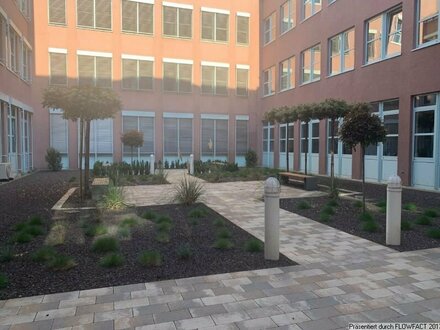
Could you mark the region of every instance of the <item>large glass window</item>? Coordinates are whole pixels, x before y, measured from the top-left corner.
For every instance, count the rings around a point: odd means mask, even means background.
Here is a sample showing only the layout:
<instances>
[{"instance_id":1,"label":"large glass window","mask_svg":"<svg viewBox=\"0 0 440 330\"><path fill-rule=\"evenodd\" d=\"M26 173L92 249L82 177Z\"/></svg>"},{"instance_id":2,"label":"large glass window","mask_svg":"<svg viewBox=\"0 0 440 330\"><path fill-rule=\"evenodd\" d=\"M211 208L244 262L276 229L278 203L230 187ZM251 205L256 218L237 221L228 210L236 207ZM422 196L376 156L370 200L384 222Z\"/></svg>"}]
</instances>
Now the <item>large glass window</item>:
<instances>
[{"instance_id":1,"label":"large glass window","mask_svg":"<svg viewBox=\"0 0 440 330\"><path fill-rule=\"evenodd\" d=\"M62 25L66 25L66 0L48 0L48 4L49 8L48 13L49 19L49 23L51 24Z\"/></svg>"},{"instance_id":2,"label":"large glass window","mask_svg":"<svg viewBox=\"0 0 440 330\"><path fill-rule=\"evenodd\" d=\"M135 130L143 133L143 146L139 148L135 148L134 152L134 156L139 160L143 157L149 157L149 155L154 153L154 117L134 116L123 115L123 133ZM123 155L126 157L131 157L131 147L123 145Z\"/></svg>"},{"instance_id":3,"label":"large glass window","mask_svg":"<svg viewBox=\"0 0 440 330\"><path fill-rule=\"evenodd\" d=\"M249 72L249 68L245 67L237 67L236 72L236 95L239 96L248 96L248 90Z\"/></svg>"},{"instance_id":4,"label":"large glass window","mask_svg":"<svg viewBox=\"0 0 440 330\"><path fill-rule=\"evenodd\" d=\"M112 0L77 0L77 25L80 27L85 27L89 28L98 29L111 30L112 26Z\"/></svg>"},{"instance_id":5,"label":"large glass window","mask_svg":"<svg viewBox=\"0 0 440 330\"><path fill-rule=\"evenodd\" d=\"M440 27L439 22L439 16L440 0L418 0L418 39L417 44L421 45L439 41L439 31Z\"/></svg>"},{"instance_id":6,"label":"large glass window","mask_svg":"<svg viewBox=\"0 0 440 330\"><path fill-rule=\"evenodd\" d=\"M110 57L93 56L83 55L78 55L78 79L79 85L90 85L100 87L112 87L112 58Z\"/></svg>"},{"instance_id":7,"label":"large glass window","mask_svg":"<svg viewBox=\"0 0 440 330\"><path fill-rule=\"evenodd\" d=\"M0 14L0 63L6 64L7 60L7 31L8 27L7 24L7 20L5 16L4 17L1 11Z\"/></svg>"},{"instance_id":8,"label":"large glass window","mask_svg":"<svg viewBox=\"0 0 440 330\"><path fill-rule=\"evenodd\" d=\"M302 84L307 83L315 81L320 80L321 72L321 48L320 44L306 50L301 53L302 75Z\"/></svg>"},{"instance_id":9,"label":"large glass window","mask_svg":"<svg viewBox=\"0 0 440 330\"><path fill-rule=\"evenodd\" d=\"M58 151L63 155L68 155L68 120L64 119L62 113L50 113L50 146Z\"/></svg>"},{"instance_id":10,"label":"large glass window","mask_svg":"<svg viewBox=\"0 0 440 330\"><path fill-rule=\"evenodd\" d=\"M274 12L264 20L263 26L264 30L263 35L264 45L265 45L275 40L276 36L276 13Z\"/></svg>"},{"instance_id":11,"label":"large glass window","mask_svg":"<svg viewBox=\"0 0 440 330\"><path fill-rule=\"evenodd\" d=\"M55 85L67 85L67 54L63 53L53 53L49 53L50 65L50 84Z\"/></svg>"},{"instance_id":12,"label":"large glass window","mask_svg":"<svg viewBox=\"0 0 440 330\"><path fill-rule=\"evenodd\" d=\"M184 156L188 156L193 153L193 136L192 119L188 118L164 118L164 157L175 157L179 158Z\"/></svg>"},{"instance_id":13,"label":"large glass window","mask_svg":"<svg viewBox=\"0 0 440 330\"><path fill-rule=\"evenodd\" d=\"M11 154L15 154L17 151L17 111L18 109L14 106L12 106L8 108L8 153Z\"/></svg>"},{"instance_id":14,"label":"large glass window","mask_svg":"<svg viewBox=\"0 0 440 330\"><path fill-rule=\"evenodd\" d=\"M228 155L228 119L202 119L202 130L201 143L202 157L208 157L213 160L217 158L226 158Z\"/></svg>"},{"instance_id":15,"label":"large glass window","mask_svg":"<svg viewBox=\"0 0 440 330\"><path fill-rule=\"evenodd\" d=\"M322 9L322 0L302 0L302 6L303 14L302 12L303 18L303 19L307 19L307 18L312 16L318 12Z\"/></svg>"},{"instance_id":16,"label":"large glass window","mask_svg":"<svg viewBox=\"0 0 440 330\"><path fill-rule=\"evenodd\" d=\"M280 73L280 91L282 91L290 89L295 87L295 58L294 56L280 63L280 69L279 67Z\"/></svg>"},{"instance_id":17,"label":"large glass window","mask_svg":"<svg viewBox=\"0 0 440 330\"><path fill-rule=\"evenodd\" d=\"M207 40L223 42L227 42L229 39L229 14L217 12L206 11L202 11L202 39Z\"/></svg>"},{"instance_id":18,"label":"large glass window","mask_svg":"<svg viewBox=\"0 0 440 330\"><path fill-rule=\"evenodd\" d=\"M354 61L355 55L354 51L355 43L355 32L353 28L338 35L330 39L329 46L329 75L333 75L348 71L354 69Z\"/></svg>"},{"instance_id":19,"label":"large glass window","mask_svg":"<svg viewBox=\"0 0 440 330\"><path fill-rule=\"evenodd\" d=\"M192 38L192 9L186 8L180 8L167 6L163 6L163 35L168 36L183 38Z\"/></svg>"},{"instance_id":20,"label":"large glass window","mask_svg":"<svg viewBox=\"0 0 440 330\"><path fill-rule=\"evenodd\" d=\"M153 90L153 66L154 62L152 61L122 58L122 86L124 89L139 90Z\"/></svg>"},{"instance_id":21,"label":"large glass window","mask_svg":"<svg viewBox=\"0 0 440 330\"><path fill-rule=\"evenodd\" d=\"M244 45L248 45L249 43L249 23L250 17L245 15L237 15L237 22L236 20L237 28L236 26L237 32L237 37L236 35L237 40L237 44Z\"/></svg>"},{"instance_id":22,"label":"large glass window","mask_svg":"<svg viewBox=\"0 0 440 330\"><path fill-rule=\"evenodd\" d=\"M295 26L295 18L296 0L288 0L281 6L280 11L280 24L281 34L285 33L291 29Z\"/></svg>"},{"instance_id":23,"label":"large glass window","mask_svg":"<svg viewBox=\"0 0 440 330\"><path fill-rule=\"evenodd\" d=\"M271 124L266 122L263 127L263 152L274 152L274 128Z\"/></svg>"},{"instance_id":24,"label":"large glass window","mask_svg":"<svg viewBox=\"0 0 440 330\"><path fill-rule=\"evenodd\" d=\"M272 95L275 93L275 66L273 66L263 72L263 96L267 96Z\"/></svg>"},{"instance_id":25,"label":"large glass window","mask_svg":"<svg viewBox=\"0 0 440 330\"><path fill-rule=\"evenodd\" d=\"M154 13L153 8L153 4L145 3L140 1L130 0L122 0L122 31L127 32L143 34L153 34L153 17Z\"/></svg>"},{"instance_id":26,"label":"large glass window","mask_svg":"<svg viewBox=\"0 0 440 330\"><path fill-rule=\"evenodd\" d=\"M90 153L97 157L100 155L113 155L113 119L106 119L102 120L91 120L90 141Z\"/></svg>"},{"instance_id":27,"label":"large glass window","mask_svg":"<svg viewBox=\"0 0 440 330\"><path fill-rule=\"evenodd\" d=\"M168 62L163 62L163 75L164 79L163 84L164 91L168 92L183 93L192 93L192 64Z\"/></svg>"},{"instance_id":28,"label":"large glass window","mask_svg":"<svg viewBox=\"0 0 440 330\"><path fill-rule=\"evenodd\" d=\"M21 51L21 40L19 34L13 29L11 25L9 25L9 47L10 67L12 71L18 74L20 74L20 58L22 54Z\"/></svg>"},{"instance_id":29,"label":"large glass window","mask_svg":"<svg viewBox=\"0 0 440 330\"><path fill-rule=\"evenodd\" d=\"M436 105L437 101L436 94L429 94L425 95L417 96L414 99L414 157L421 158L434 158L435 125L436 117Z\"/></svg>"},{"instance_id":30,"label":"large glass window","mask_svg":"<svg viewBox=\"0 0 440 330\"><path fill-rule=\"evenodd\" d=\"M202 64L202 94L221 95L228 95L228 74L229 68L225 66L221 66L207 65Z\"/></svg>"},{"instance_id":31,"label":"large glass window","mask_svg":"<svg viewBox=\"0 0 440 330\"><path fill-rule=\"evenodd\" d=\"M236 123L236 156L245 156L247 152L249 147L248 138L248 120L238 120L237 118Z\"/></svg>"},{"instance_id":32,"label":"large glass window","mask_svg":"<svg viewBox=\"0 0 440 330\"><path fill-rule=\"evenodd\" d=\"M369 63L381 60L401 53L402 27L402 8L399 7L383 13L367 21L366 24L367 37L366 44L366 63Z\"/></svg>"},{"instance_id":33,"label":"large glass window","mask_svg":"<svg viewBox=\"0 0 440 330\"><path fill-rule=\"evenodd\" d=\"M282 153L286 153L287 148L291 154L294 150L294 124L289 124L288 129L287 128L287 124L283 124L281 125L280 126L280 139L279 137L280 143L280 148L279 152ZM288 137L287 139L287 135L288 133ZM288 144L288 149L287 147Z\"/></svg>"}]
</instances>

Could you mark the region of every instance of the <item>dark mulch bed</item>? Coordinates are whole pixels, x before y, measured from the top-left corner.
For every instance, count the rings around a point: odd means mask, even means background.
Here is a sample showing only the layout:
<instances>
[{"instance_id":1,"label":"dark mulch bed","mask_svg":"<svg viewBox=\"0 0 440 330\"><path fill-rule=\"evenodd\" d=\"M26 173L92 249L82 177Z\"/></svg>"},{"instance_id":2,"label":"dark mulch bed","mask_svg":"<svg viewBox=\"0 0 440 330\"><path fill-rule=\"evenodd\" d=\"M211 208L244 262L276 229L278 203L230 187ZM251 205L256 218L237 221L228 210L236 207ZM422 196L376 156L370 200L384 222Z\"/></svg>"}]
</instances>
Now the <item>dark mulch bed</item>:
<instances>
[{"instance_id":1,"label":"dark mulch bed","mask_svg":"<svg viewBox=\"0 0 440 330\"><path fill-rule=\"evenodd\" d=\"M103 255L90 251L95 238L84 236L81 221L88 215L90 220L95 218L96 213L70 214L67 222L69 227L65 243L56 247L57 252L74 258L77 263L76 267L66 271L51 271L44 265L31 260L31 253L42 245L42 238L38 238L32 243L21 244L17 247L22 254L6 264L0 264L1 272L7 273L10 283L6 289L0 291L0 299L68 291L130 284L222 273L295 265L296 264L281 254L279 261L264 261L264 252L252 253L244 251L243 247L246 241L254 237L204 206L198 206L206 209L208 213L204 217L197 220L198 224L194 225L188 215L190 208L177 205L161 206L128 210L127 213L136 212L141 216L147 210L171 216L173 226L170 233L170 243L161 243L156 240L156 226L153 222L145 220L132 228L129 238L119 240L120 247L119 252L125 259L124 264L117 268L103 268L98 263ZM214 221L220 218L224 220L225 226L230 232L234 247L229 250L219 250L212 247L216 239L217 227ZM138 255L145 250L155 250L160 252L163 258L163 266L146 268L138 264ZM178 257L177 251L184 243L189 244L193 254L189 260L183 260ZM121 221L121 216L117 217L112 213L107 212L102 217L102 224L112 226L117 218Z\"/></svg>"},{"instance_id":2,"label":"dark mulch bed","mask_svg":"<svg viewBox=\"0 0 440 330\"><path fill-rule=\"evenodd\" d=\"M385 245L386 237L386 214L380 211L381 210L373 205L369 205L369 211L377 222L379 226L378 231L373 233L362 230L364 222L359 219L359 216L362 212L362 208L356 207L352 199L342 198L338 198L338 206L334 208L335 214L324 224L348 233L357 236ZM391 248L401 251L409 251L423 249L440 247L440 239L435 239L428 237L426 233L428 229L436 228L440 228L440 218L432 218L432 226L424 226L416 224L416 219L421 213L402 210L402 222L407 221L411 223L412 230L402 231L401 242L401 246L394 246ZM330 200L327 196L319 197L296 199L284 199L280 200L280 204L281 208L308 218L320 222L320 212ZM305 201L311 205L311 209L299 209L298 204Z\"/></svg>"}]
</instances>

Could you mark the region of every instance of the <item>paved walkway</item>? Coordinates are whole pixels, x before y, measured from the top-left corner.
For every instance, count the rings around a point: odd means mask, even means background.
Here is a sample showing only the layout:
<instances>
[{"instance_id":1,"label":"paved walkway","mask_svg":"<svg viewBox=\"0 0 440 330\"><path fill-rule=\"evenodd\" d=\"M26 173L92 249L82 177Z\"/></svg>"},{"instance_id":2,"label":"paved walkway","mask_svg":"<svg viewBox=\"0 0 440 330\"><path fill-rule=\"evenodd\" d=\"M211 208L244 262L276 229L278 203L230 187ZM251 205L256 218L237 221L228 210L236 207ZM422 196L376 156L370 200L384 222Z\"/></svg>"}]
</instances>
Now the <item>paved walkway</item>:
<instances>
[{"instance_id":1,"label":"paved walkway","mask_svg":"<svg viewBox=\"0 0 440 330\"><path fill-rule=\"evenodd\" d=\"M286 329L345 329L348 322L361 321L431 322L440 320L440 249L401 253L366 240L358 238L297 215L281 210L281 249L284 254L301 264L296 266L207 276L106 288L0 301L0 329L124 329L128 328L145 329L258 329L279 327ZM205 203L210 207L259 238L263 238L263 223L264 205L261 200L263 183L259 182L239 182L220 184L205 184ZM127 188L125 192L128 202L143 205L165 204L172 198L172 185L162 186L141 186ZM298 197L309 194L292 188L283 187L282 196ZM168 179L174 183L181 178L181 173L173 170Z\"/></svg>"}]
</instances>

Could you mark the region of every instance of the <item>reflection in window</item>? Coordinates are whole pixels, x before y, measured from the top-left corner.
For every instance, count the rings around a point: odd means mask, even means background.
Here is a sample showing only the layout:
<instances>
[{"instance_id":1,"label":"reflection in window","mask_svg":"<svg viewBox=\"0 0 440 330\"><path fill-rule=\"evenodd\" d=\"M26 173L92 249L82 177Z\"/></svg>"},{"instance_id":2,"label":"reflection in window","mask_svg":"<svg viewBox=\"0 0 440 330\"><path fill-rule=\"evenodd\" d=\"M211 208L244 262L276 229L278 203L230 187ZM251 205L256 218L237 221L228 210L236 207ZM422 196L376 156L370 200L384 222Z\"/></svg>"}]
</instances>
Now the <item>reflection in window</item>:
<instances>
[{"instance_id":1,"label":"reflection in window","mask_svg":"<svg viewBox=\"0 0 440 330\"><path fill-rule=\"evenodd\" d=\"M438 0L418 0L418 10L419 14L418 23L418 45L422 45L427 43L434 42L439 40L439 5L440 5Z\"/></svg>"},{"instance_id":2,"label":"reflection in window","mask_svg":"<svg viewBox=\"0 0 440 330\"><path fill-rule=\"evenodd\" d=\"M263 24L264 31L263 35L264 41L264 45L265 45L275 40L276 29L275 26L276 17L276 13L274 12L268 17L264 20L264 26Z\"/></svg>"},{"instance_id":3,"label":"reflection in window","mask_svg":"<svg viewBox=\"0 0 440 330\"><path fill-rule=\"evenodd\" d=\"M330 49L329 70L329 74L332 75L336 74L350 70L354 68L354 39L355 33L353 28L340 34L330 39Z\"/></svg>"},{"instance_id":4,"label":"reflection in window","mask_svg":"<svg viewBox=\"0 0 440 330\"><path fill-rule=\"evenodd\" d=\"M280 90L282 91L290 89L295 87L295 57L292 57L280 63Z\"/></svg>"},{"instance_id":5,"label":"reflection in window","mask_svg":"<svg viewBox=\"0 0 440 330\"><path fill-rule=\"evenodd\" d=\"M414 149L414 157L433 158L434 142L434 126L435 114L434 110L422 111L417 111L416 109L415 116Z\"/></svg>"},{"instance_id":6,"label":"reflection in window","mask_svg":"<svg viewBox=\"0 0 440 330\"><path fill-rule=\"evenodd\" d=\"M319 43L318 45L306 50L301 53L302 73L302 83L306 83L314 81L320 80L321 66L321 47Z\"/></svg>"},{"instance_id":7,"label":"reflection in window","mask_svg":"<svg viewBox=\"0 0 440 330\"><path fill-rule=\"evenodd\" d=\"M266 96L271 95L275 93L275 67L273 66L263 72L263 96Z\"/></svg>"},{"instance_id":8,"label":"reflection in window","mask_svg":"<svg viewBox=\"0 0 440 330\"><path fill-rule=\"evenodd\" d=\"M322 6L322 0L302 0L303 2L303 19L307 19L308 17L312 16L321 10Z\"/></svg>"},{"instance_id":9,"label":"reflection in window","mask_svg":"<svg viewBox=\"0 0 440 330\"><path fill-rule=\"evenodd\" d=\"M281 33L284 33L291 29L295 26L295 16L296 0L287 0L281 7L280 13L281 27Z\"/></svg>"}]
</instances>

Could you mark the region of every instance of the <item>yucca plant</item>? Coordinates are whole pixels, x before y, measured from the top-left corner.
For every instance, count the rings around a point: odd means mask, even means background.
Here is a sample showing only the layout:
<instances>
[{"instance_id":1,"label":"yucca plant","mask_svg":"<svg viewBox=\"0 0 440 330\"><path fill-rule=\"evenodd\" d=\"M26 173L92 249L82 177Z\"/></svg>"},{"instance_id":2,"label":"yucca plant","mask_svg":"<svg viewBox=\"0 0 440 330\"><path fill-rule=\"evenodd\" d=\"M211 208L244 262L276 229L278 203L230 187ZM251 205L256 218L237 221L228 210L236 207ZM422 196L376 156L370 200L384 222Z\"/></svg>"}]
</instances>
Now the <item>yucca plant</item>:
<instances>
[{"instance_id":1,"label":"yucca plant","mask_svg":"<svg viewBox=\"0 0 440 330\"><path fill-rule=\"evenodd\" d=\"M204 193L204 189L203 184L196 180L197 179L192 179L185 175L185 177L175 186L175 190L174 201L188 206L193 204L200 200L201 197Z\"/></svg>"},{"instance_id":2,"label":"yucca plant","mask_svg":"<svg viewBox=\"0 0 440 330\"><path fill-rule=\"evenodd\" d=\"M122 188L110 185L107 190L106 194L104 194L101 204L102 207L108 209L114 210L123 208L125 205L122 190Z\"/></svg>"}]
</instances>

